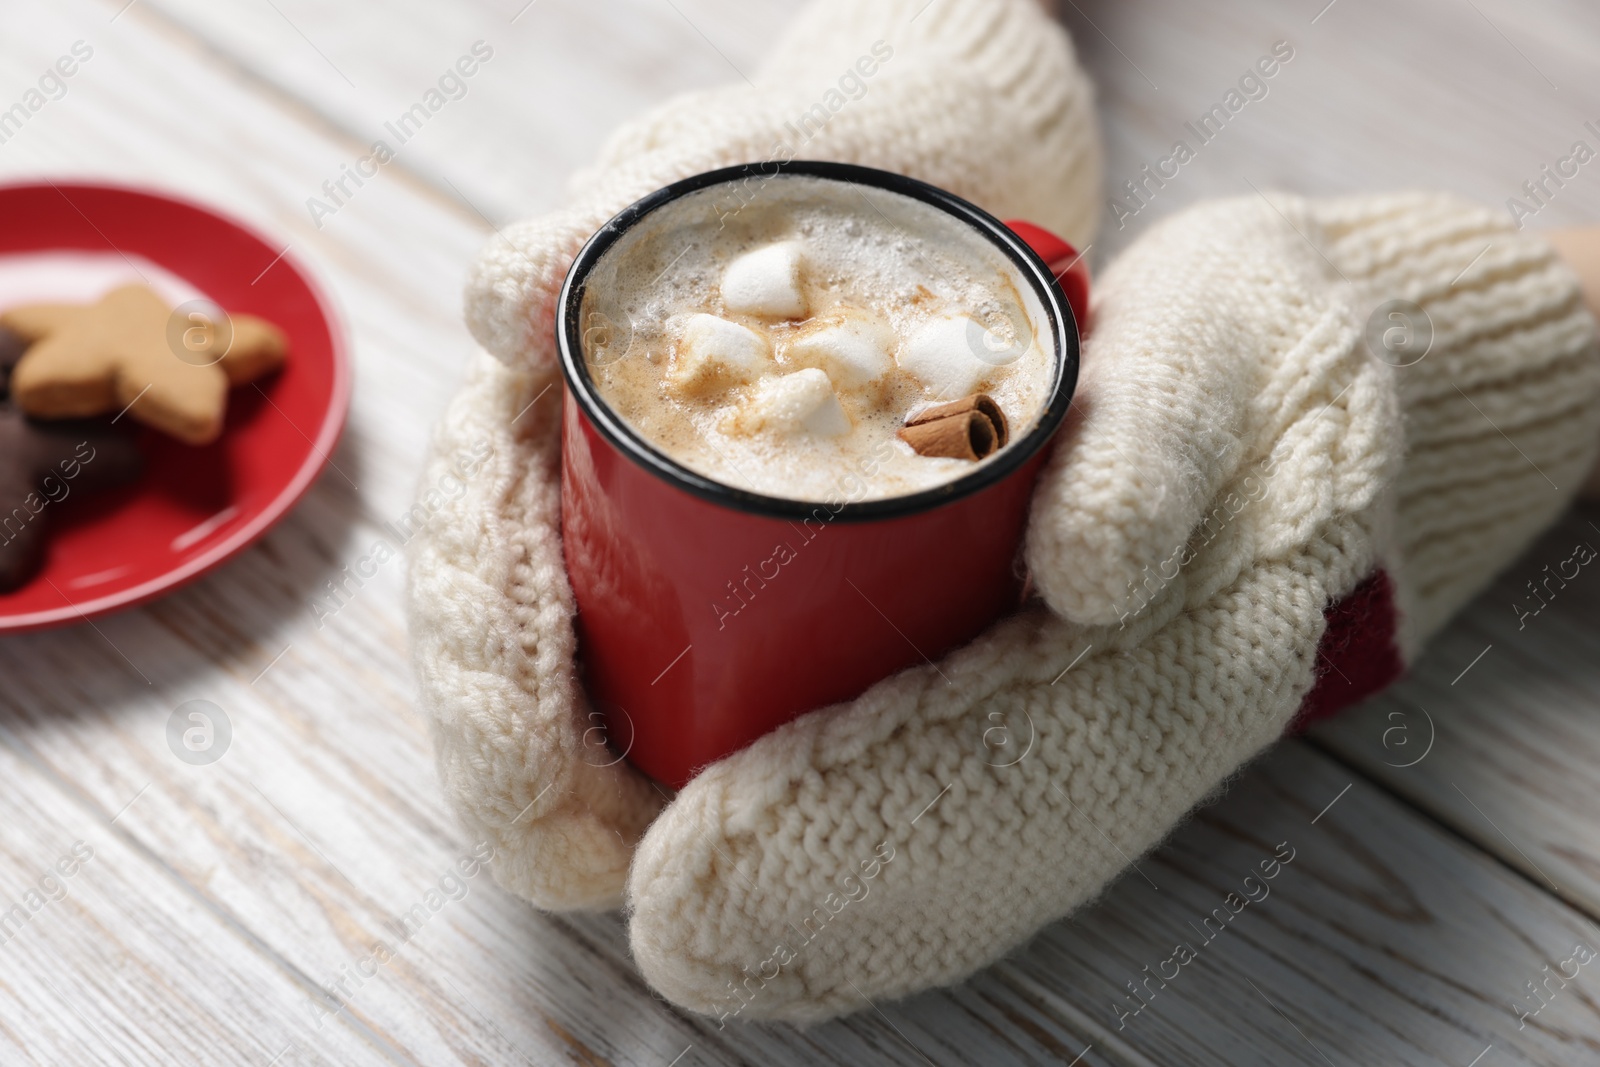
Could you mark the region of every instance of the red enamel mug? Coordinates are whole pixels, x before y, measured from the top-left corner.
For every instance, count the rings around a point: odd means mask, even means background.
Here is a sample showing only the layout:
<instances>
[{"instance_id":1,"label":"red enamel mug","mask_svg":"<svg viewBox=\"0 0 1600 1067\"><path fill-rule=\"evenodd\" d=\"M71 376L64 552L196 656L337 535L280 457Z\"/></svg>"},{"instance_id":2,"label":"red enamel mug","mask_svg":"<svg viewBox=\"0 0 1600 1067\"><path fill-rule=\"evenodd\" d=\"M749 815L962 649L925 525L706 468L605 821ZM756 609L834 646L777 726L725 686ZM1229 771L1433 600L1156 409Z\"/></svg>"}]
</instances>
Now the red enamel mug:
<instances>
[{"instance_id":1,"label":"red enamel mug","mask_svg":"<svg viewBox=\"0 0 1600 1067\"><path fill-rule=\"evenodd\" d=\"M563 285L557 330L563 374L562 532L565 559L576 600L581 666L592 705L603 717L612 751L663 784L679 789L703 767L806 712L855 697L876 682L913 664L935 661L1020 605L1026 581L1019 554L1035 479L1072 397L1079 363L1079 326L1087 311L1087 272L1069 244L1026 222L1006 224L949 193L901 175L845 164L795 161L743 165L691 177L641 199L610 221L580 251ZM590 376L583 348L582 300L592 269L623 232L666 203L716 184L780 178L805 175L875 187L922 201L962 221L994 243L1018 269L1043 306L1056 359L1049 399L1031 428L969 474L929 489L900 497L812 503L760 495L709 480L657 449L606 406Z\"/></svg>"}]
</instances>

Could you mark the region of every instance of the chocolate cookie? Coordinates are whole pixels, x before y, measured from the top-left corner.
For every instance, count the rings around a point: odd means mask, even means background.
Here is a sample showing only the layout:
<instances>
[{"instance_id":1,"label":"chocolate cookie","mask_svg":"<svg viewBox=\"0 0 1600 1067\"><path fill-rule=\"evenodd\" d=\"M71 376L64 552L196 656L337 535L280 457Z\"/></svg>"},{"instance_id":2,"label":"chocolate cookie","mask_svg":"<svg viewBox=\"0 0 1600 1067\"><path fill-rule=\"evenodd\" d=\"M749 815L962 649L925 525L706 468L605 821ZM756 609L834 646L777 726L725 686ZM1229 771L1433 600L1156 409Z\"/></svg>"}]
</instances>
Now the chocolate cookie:
<instances>
[{"instance_id":1,"label":"chocolate cookie","mask_svg":"<svg viewBox=\"0 0 1600 1067\"><path fill-rule=\"evenodd\" d=\"M22 337L0 325L0 399L4 398L8 392L11 371L26 351L27 344Z\"/></svg>"},{"instance_id":2,"label":"chocolate cookie","mask_svg":"<svg viewBox=\"0 0 1600 1067\"><path fill-rule=\"evenodd\" d=\"M127 483L137 476L141 467L140 456L128 436L103 421L39 422L29 419L5 398L10 373L28 346L15 334L0 327L0 593L16 589L35 576L43 560L48 521L47 508L76 492L93 491Z\"/></svg>"}]
</instances>

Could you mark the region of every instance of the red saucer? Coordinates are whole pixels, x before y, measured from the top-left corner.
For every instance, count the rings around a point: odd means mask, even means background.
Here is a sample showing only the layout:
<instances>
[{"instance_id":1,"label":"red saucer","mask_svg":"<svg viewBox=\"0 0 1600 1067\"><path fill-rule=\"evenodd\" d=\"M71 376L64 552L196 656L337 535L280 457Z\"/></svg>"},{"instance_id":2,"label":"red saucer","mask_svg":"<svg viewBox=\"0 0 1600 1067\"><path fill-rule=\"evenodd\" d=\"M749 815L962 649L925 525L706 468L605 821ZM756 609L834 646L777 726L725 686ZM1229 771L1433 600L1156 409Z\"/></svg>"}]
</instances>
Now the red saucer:
<instances>
[{"instance_id":1,"label":"red saucer","mask_svg":"<svg viewBox=\"0 0 1600 1067\"><path fill-rule=\"evenodd\" d=\"M45 568L23 588L0 596L0 633L26 631L76 622L130 607L167 593L217 568L252 544L299 501L332 455L347 414L352 374L340 323L328 299L284 248L245 225L199 205L162 194L115 186L49 182L0 187L0 256L28 252L95 252L145 258L207 293L229 312L254 314L276 323L289 337L289 363L278 375L231 391L224 434L214 445L195 449L143 428L138 439L147 470L135 484L113 492L69 498L46 506L50 527Z\"/></svg>"}]
</instances>

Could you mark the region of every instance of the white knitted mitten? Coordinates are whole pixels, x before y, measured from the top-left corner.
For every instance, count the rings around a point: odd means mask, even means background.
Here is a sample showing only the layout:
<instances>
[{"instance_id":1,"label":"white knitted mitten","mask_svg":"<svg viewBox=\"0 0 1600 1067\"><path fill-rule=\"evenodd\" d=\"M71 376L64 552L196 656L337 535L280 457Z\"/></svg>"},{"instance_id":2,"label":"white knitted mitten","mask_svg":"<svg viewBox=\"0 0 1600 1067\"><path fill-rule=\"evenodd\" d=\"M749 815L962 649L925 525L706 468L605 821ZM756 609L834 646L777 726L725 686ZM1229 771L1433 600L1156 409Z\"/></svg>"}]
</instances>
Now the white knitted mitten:
<instances>
[{"instance_id":1,"label":"white knitted mitten","mask_svg":"<svg viewBox=\"0 0 1600 1067\"><path fill-rule=\"evenodd\" d=\"M438 429L422 477L422 504L434 517L409 547L410 628L421 695L434 723L443 783L472 834L497 846L496 876L504 886L546 908L619 905L632 849L662 801L656 790L604 752L573 674L573 598L563 568L559 535L559 389L553 303L569 264L585 240L626 204L672 181L724 165L793 157L860 163L909 174L964 196L1003 218L1024 217L1086 247L1099 209L1100 155L1089 89L1064 32L1031 0L821 0L802 12L755 83L679 97L615 133L596 168L575 178L572 208L509 227L484 250L467 290L467 319L477 338L504 364L480 355Z\"/></svg>"},{"instance_id":2,"label":"white knitted mitten","mask_svg":"<svg viewBox=\"0 0 1600 1067\"><path fill-rule=\"evenodd\" d=\"M1600 436L1600 351L1574 279L1541 239L1513 232L1500 213L1439 194L1324 201L1243 199L1202 206L1158 225L1102 276L1076 405L1082 416L1066 430L1035 494L1027 554L1043 604L1012 617L938 664L904 671L848 704L804 717L701 772L652 823L629 875L632 950L649 981L676 1003L720 1016L816 1019L964 977L1094 896L1133 858L1151 848L1208 792L1302 717L1328 713L1387 684L1432 632L1563 509L1593 461ZM1410 326L1432 337L1385 349L1382 330L1406 325L1381 313L1376 356L1363 337L1368 319L1392 300L1409 301Z\"/></svg>"},{"instance_id":3,"label":"white knitted mitten","mask_svg":"<svg viewBox=\"0 0 1600 1067\"><path fill-rule=\"evenodd\" d=\"M488 453L483 468L418 537L411 564L411 622L421 691L435 722L444 782L468 826L497 845L499 881L544 907L609 906L626 886L633 954L649 981L676 1004L722 1017L817 1019L966 976L1089 899L1241 764L1281 735L1298 714L1325 712L1389 682L1429 634L1560 511L1592 461L1600 428L1600 354L1573 280L1540 240L1513 232L1496 213L1438 195L1319 201L1245 199L1201 207L1156 227L1102 277L1073 418L1040 481L1027 555L1042 600L945 659L886 679L853 702L807 715L705 770L672 800L594 745L573 665L572 598L560 566L556 392L531 404L552 379L550 299L585 222L568 216L509 235L524 251L490 250L468 305L476 329L511 365L480 361L441 425L423 485L438 485L459 456ZM880 129L850 157L951 185L933 154L888 157L895 139ZM1054 32L1023 5L941 3L927 10L1016 20L1018 49ZM1083 240L1064 213L969 185L956 190L1005 214L1028 216ZM1379 331L1398 321L1431 333L1431 345L1373 355L1362 336L1377 308ZM738 160L709 150L682 173ZM634 132L618 141L648 149L655 135ZM1059 36L1045 52L1072 69ZM637 179L652 188L681 173Z\"/></svg>"}]
</instances>

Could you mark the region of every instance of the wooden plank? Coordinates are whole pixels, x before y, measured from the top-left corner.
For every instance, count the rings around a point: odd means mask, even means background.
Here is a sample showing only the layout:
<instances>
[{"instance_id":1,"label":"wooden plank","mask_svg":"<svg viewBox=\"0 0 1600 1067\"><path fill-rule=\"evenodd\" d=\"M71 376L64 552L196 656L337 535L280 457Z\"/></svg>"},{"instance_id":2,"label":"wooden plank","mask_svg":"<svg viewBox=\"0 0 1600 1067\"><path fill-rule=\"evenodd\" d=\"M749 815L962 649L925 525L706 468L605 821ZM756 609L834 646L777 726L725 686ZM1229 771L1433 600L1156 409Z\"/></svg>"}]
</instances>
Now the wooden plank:
<instances>
[{"instance_id":1,"label":"wooden plank","mask_svg":"<svg viewBox=\"0 0 1600 1067\"><path fill-rule=\"evenodd\" d=\"M1317 730L1317 742L1525 873L1531 880L1600 918L1600 832L1593 815L1600 796L1600 738L1595 727L1600 688L1600 568L1576 563L1600 544L1600 512L1587 505L1568 515L1503 575L1428 649L1401 685ZM1548 604L1542 609L1530 589L1530 581ZM1558 572L1576 576L1564 582Z\"/></svg>"},{"instance_id":2,"label":"wooden plank","mask_svg":"<svg viewBox=\"0 0 1600 1067\"><path fill-rule=\"evenodd\" d=\"M1584 978L1552 995L1551 1003L1519 1029L1524 981L1539 980L1580 943L1598 949L1596 925L1449 834L1425 825L1394 799L1297 742L1278 747L1159 850L1109 889L1100 905L1048 930L1017 957L978 977L966 990L1017 1011L1017 1002L1058 1018L1076 1012L1109 1028L1153 1064L1222 1065L1361 1063L1467 1065L1493 1044L1481 1063L1580 1064L1600 1055L1600 1012ZM1259 864L1286 842L1295 855L1270 882L1259 879ZM1228 921L1204 923L1234 893L1261 896ZM1171 964L1178 944L1193 946L1195 959ZM1127 991L1128 981L1136 982L1146 1007L1122 1018L1139 1003ZM1144 983L1153 971L1168 975L1168 984ZM931 1002L915 1014L932 1019Z\"/></svg>"},{"instance_id":3,"label":"wooden plank","mask_svg":"<svg viewBox=\"0 0 1600 1067\"><path fill-rule=\"evenodd\" d=\"M1352 2L1241 0L1225 5L1185 5L1166 0L1132 0L1114 5L1058 4L1100 92L1109 191L1127 197L1123 184L1170 152L1174 139L1191 141L1197 155L1122 227L1108 204L1095 257L1102 264L1158 217L1205 198L1251 194L1248 183L1313 195L1439 185L1500 205L1586 134L1584 123L1600 114L1600 86L1589 76L1600 13L1578 2L1529 8L1503 0L1416 0L1377 7ZM463 46L482 38L500 51L469 92L408 148L404 163L437 180L446 178L498 223L559 204L565 176L590 161L610 128L672 92L728 82L753 69L791 9L786 4L695 0L581 6L548 0L469 5L408 4L379 12L298 2L278 4L284 15L246 0L157 0L156 6L234 61L363 139L381 134L382 123L410 105ZM1279 40L1288 41L1295 55L1216 137L1203 145L1183 127L1220 101L1246 71ZM1530 224L1572 226L1600 213L1600 175L1582 174ZM316 50L320 47L356 84L350 86Z\"/></svg>"},{"instance_id":4,"label":"wooden plank","mask_svg":"<svg viewBox=\"0 0 1600 1067\"><path fill-rule=\"evenodd\" d=\"M1414 0L1380 5L1341 0L1236 0L1227 4L1185 4L1164 0L1132 0L1115 4L1063 3L1061 9L1095 81L1108 149L1107 189L1128 198L1124 184L1171 153L1174 140L1186 140L1197 154L1121 228L1108 207L1097 249L1103 263L1158 218L1206 198L1254 194L1248 184L1311 195L1442 186L1499 206L1581 138L1600 148L1583 123L1600 115L1600 87L1591 75L1600 15L1593 6L1574 2L1528 6L1501 0ZM1245 105L1207 144L1184 128L1223 99L1253 64L1281 39L1292 46L1295 56L1265 83L1266 95ZM1600 211L1600 172L1575 179L1529 225L1571 225L1591 222Z\"/></svg>"},{"instance_id":5,"label":"wooden plank","mask_svg":"<svg viewBox=\"0 0 1600 1067\"><path fill-rule=\"evenodd\" d=\"M764 52L793 9L779 0L691 0L590 4L553 0L484 0L470 4L438 4L420 0L378 5L326 5L304 0L278 0L270 5L241 0L145 0L219 53L315 111L363 144L378 138L399 147L387 127L423 96L475 42L482 42L494 55L400 153L403 164L447 187L444 178L488 216L502 222L558 207L571 171L590 162L614 126L675 92L718 85L754 73Z\"/></svg>"},{"instance_id":6,"label":"wooden plank","mask_svg":"<svg viewBox=\"0 0 1600 1067\"><path fill-rule=\"evenodd\" d=\"M199 1064L382 1064L408 1061L375 1044L347 1019L333 1020L308 1041L305 1033L312 990L306 978L257 948L250 936L145 853L123 828L23 761L8 745L0 747L0 898L0 1058L8 1063Z\"/></svg>"}]
</instances>

